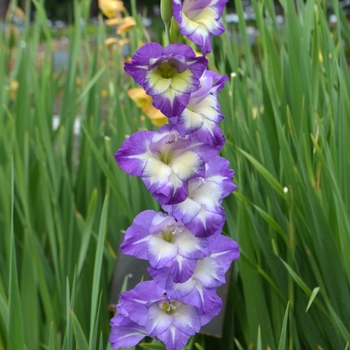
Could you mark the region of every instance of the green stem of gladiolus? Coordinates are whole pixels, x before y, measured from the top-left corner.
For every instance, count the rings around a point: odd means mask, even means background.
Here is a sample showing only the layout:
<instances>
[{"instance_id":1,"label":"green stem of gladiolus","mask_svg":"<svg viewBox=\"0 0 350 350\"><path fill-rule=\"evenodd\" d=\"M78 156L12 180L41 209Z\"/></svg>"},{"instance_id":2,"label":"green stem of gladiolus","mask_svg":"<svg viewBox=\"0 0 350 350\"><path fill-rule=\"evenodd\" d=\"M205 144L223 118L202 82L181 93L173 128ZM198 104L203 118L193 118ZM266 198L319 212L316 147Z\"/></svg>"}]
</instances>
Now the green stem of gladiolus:
<instances>
[{"instance_id":1,"label":"green stem of gladiolus","mask_svg":"<svg viewBox=\"0 0 350 350\"><path fill-rule=\"evenodd\" d=\"M164 39L165 41L164 46L165 46L169 45L171 41L170 40L170 25L166 23L164 23L165 25L165 39Z\"/></svg>"}]
</instances>

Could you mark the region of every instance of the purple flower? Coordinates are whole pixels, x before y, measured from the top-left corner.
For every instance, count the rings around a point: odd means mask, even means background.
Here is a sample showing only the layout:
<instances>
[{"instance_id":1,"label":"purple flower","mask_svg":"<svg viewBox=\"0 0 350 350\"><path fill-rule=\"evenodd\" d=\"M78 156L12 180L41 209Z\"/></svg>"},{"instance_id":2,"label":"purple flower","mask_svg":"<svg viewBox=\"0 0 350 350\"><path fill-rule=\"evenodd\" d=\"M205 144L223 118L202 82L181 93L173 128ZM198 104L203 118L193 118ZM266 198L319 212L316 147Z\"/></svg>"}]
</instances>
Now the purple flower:
<instances>
[{"instance_id":1,"label":"purple flower","mask_svg":"<svg viewBox=\"0 0 350 350\"><path fill-rule=\"evenodd\" d=\"M219 313L223 303L216 293L216 288L208 288L198 279L197 279L195 274L188 280L183 283L175 283L168 268L159 269L159 270L149 267L148 271L156 283L167 291L168 295L175 299L180 299L190 305L195 306L201 319L201 324L202 326L207 323Z\"/></svg>"},{"instance_id":2,"label":"purple flower","mask_svg":"<svg viewBox=\"0 0 350 350\"><path fill-rule=\"evenodd\" d=\"M190 135L183 138L179 135L175 128L169 125L164 125L161 130L155 132L147 131L140 131L133 134L126 140L116 154L115 157L120 167L129 174L136 176L141 176L147 188L152 194L161 204L173 204L181 202L187 198L188 192L188 181L199 176L203 176L205 172L205 163L216 156L218 150L200 142L194 137Z\"/></svg>"},{"instance_id":3,"label":"purple flower","mask_svg":"<svg viewBox=\"0 0 350 350\"><path fill-rule=\"evenodd\" d=\"M216 288L225 283L225 275L233 261L238 259L240 255L238 243L229 238L220 234L216 234L207 238L209 249L210 251L206 257L198 260L197 265L190 279L183 283L176 283L168 267L160 269L149 268L148 270L152 277L159 286L167 290L168 294L175 298L182 298L191 293L193 289L195 289L199 283L206 288Z\"/></svg>"},{"instance_id":4,"label":"purple flower","mask_svg":"<svg viewBox=\"0 0 350 350\"><path fill-rule=\"evenodd\" d=\"M125 70L138 84L142 86L148 95L152 96L154 107L158 109L165 115L169 117L180 115L187 105L191 93L197 90L199 86L199 79L206 68L207 64L207 60L203 57L196 57L195 53L189 46L182 44L171 44L164 48L159 43L148 43L137 50L133 57L131 62L125 63Z\"/></svg>"},{"instance_id":5,"label":"purple flower","mask_svg":"<svg viewBox=\"0 0 350 350\"><path fill-rule=\"evenodd\" d=\"M197 138L215 147L218 145L222 146L224 142L224 138L220 129L217 125L224 117L221 112L217 97L218 93L223 87L228 78L227 76L221 76L213 71L206 70L200 79L200 85L199 89L191 94L190 99L187 106L179 117L171 118L170 119L176 126L181 136L197 132Z\"/></svg>"},{"instance_id":6,"label":"purple flower","mask_svg":"<svg viewBox=\"0 0 350 350\"><path fill-rule=\"evenodd\" d=\"M129 348L139 343L144 337L148 335L144 327L130 320L127 316L123 316L124 310L118 304L117 311L117 315L110 320L110 326L112 327L110 335L109 340L113 349L125 348Z\"/></svg>"},{"instance_id":7,"label":"purple flower","mask_svg":"<svg viewBox=\"0 0 350 350\"><path fill-rule=\"evenodd\" d=\"M173 0L173 16L179 25L181 34L188 37L193 42L200 46L204 55L211 51L210 39L212 35L221 35L225 29L220 20L224 8L228 0Z\"/></svg>"},{"instance_id":8,"label":"purple flower","mask_svg":"<svg viewBox=\"0 0 350 350\"><path fill-rule=\"evenodd\" d=\"M183 283L176 283L168 267L160 269L149 268L148 271L156 283L162 288L166 289L169 295L176 299L180 299L196 307L199 311L202 325L208 322L220 312L221 306L221 299L215 294L215 289L226 282L225 275L230 266L233 261L238 259L240 255L238 244L229 238L220 234L216 234L208 237L208 241L210 252L207 257L199 260L191 278Z\"/></svg>"},{"instance_id":9,"label":"purple flower","mask_svg":"<svg viewBox=\"0 0 350 350\"><path fill-rule=\"evenodd\" d=\"M118 307L118 314L111 321L112 330L110 340L114 350L120 347L129 347L137 344L140 340L141 334L148 335L164 342L167 350L182 350L191 336L199 332L201 325L200 317L197 310L194 306L186 304L179 300L169 297L164 289L159 287L153 280L140 283L132 290L122 293ZM128 323L130 326L129 333L126 326Z\"/></svg>"},{"instance_id":10,"label":"purple flower","mask_svg":"<svg viewBox=\"0 0 350 350\"><path fill-rule=\"evenodd\" d=\"M125 254L131 255L141 259L149 260L151 266L156 269L168 267L172 275L175 282L184 282L192 276L198 260L208 255L208 245L206 239L195 237L182 223L177 221L171 216L150 210L146 210L135 217L133 224L126 230L124 242L121 246L121 251Z\"/></svg>"},{"instance_id":11,"label":"purple flower","mask_svg":"<svg viewBox=\"0 0 350 350\"><path fill-rule=\"evenodd\" d=\"M229 162L221 157L217 156L205 165L205 176L195 178L189 181L188 186L188 197L182 202L171 205L163 205L164 210L170 212L178 220L182 221L189 230L195 235L199 237L207 237L216 233L220 233L225 221L225 217L221 204L223 199L235 190L236 186L232 182L234 171L228 168Z\"/></svg>"}]
</instances>

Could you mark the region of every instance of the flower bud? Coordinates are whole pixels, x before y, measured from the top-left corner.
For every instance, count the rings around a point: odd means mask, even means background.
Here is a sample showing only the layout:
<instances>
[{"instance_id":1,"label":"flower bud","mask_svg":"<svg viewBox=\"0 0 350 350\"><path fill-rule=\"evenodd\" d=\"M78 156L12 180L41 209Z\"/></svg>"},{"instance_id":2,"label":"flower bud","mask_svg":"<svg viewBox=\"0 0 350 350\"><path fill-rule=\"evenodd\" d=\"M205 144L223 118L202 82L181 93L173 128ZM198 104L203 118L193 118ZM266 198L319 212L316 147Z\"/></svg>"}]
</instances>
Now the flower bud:
<instances>
[{"instance_id":1,"label":"flower bud","mask_svg":"<svg viewBox=\"0 0 350 350\"><path fill-rule=\"evenodd\" d=\"M166 25L169 25L172 17L172 0L161 0L160 5L160 9L161 17L163 21Z\"/></svg>"},{"instance_id":2,"label":"flower bud","mask_svg":"<svg viewBox=\"0 0 350 350\"><path fill-rule=\"evenodd\" d=\"M182 37L180 34L180 30L177 22L172 17L170 28L170 37L171 43L181 43L182 41Z\"/></svg>"}]
</instances>

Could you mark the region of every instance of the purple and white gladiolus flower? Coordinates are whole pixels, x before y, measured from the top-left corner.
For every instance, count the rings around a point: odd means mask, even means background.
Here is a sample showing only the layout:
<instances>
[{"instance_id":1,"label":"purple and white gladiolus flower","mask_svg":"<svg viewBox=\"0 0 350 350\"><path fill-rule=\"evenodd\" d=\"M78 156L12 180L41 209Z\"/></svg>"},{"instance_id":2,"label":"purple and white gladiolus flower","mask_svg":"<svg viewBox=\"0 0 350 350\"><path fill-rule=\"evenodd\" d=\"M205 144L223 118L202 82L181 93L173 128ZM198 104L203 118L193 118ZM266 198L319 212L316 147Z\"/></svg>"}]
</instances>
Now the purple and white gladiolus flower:
<instances>
[{"instance_id":1,"label":"purple and white gladiolus flower","mask_svg":"<svg viewBox=\"0 0 350 350\"><path fill-rule=\"evenodd\" d=\"M211 35L217 36L222 34L225 29L221 22L221 17L225 6L228 0L173 0L173 15L176 21L178 22L181 34L188 37L192 41L201 47L203 55L211 52L211 46L210 41Z\"/></svg>"},{"instance_id":2,"label":"purple and white gladiolus flower","mask_svg":"<svg viewBox=\"0 0 350 350\"><path fill-rule=\"evenodd\" d=\"M167 267L156 269L152 267L148 268L150 274L158 285L167 290L168 294L181 299L188 295L196 288L198 289L198 285L202 285L206 288L216 288L225 283L226 284L225 275L233 261L238 259L240 255L238 244L229 238L220 234L216 234L207 238L209 252L207 256L198 260L197 265L191 277L186 281L182 283L176 282L168 266Z\"/></svg>"},{"instance_id":3,"label":"purple and white gladiolus flower","mask_svg":"<svg viewBox=\"0 0 350 350\"><path fill-rule=\"evenodd\" d=\"M195 132L198 139L210 144L214 147L218 145L222 145L224 141L221 130L217 125L224 117L221 112L221 109L217 97L218 93L223 87L228 78L227 76L222 76L212 71L206 70L200 78L200 86L198 90L191 94L190 99L187 106L180 116L169 118L176 127L182 137L183 136Z\"/></svg>"},{"instance_id":4,"label":"purple and white gladiolus flower","mask_svg":"<svg viewBox=\"0 0 350 350\"><path fill-rule=\"evenodd\" d=\"M117 349L121 347L130 347L135 345L146 335L159 339L165 343L167 350L182 350L191 336L199 332L202 325L200 316L196 307L175 299L168 295L164 289L160 287L153 281L146 281L138 284L134 289L121 294L117 315L111 321L112 331L110 337L110 342L113 348ZM128 330L127 324L130 326Z\"/></svg>"},{"instance_id":5,"label":"purple and white gladiolus flower","mask_svg":"<svg viewBox=\"0 0 350 350\"><path fill-rule=\"evenodd\" d=\"M225 283L225 275L233 261L238 259L240 255L238 243L220 234L216 234L209 237L207 241L210 252L206 257L198 260L197 265L191 277L183 283L176 283L168 267L157 269L151 267L147 269L155 282L166 290L168 294L175 298L196 306L202 319L202 325L208 322L220 312L222 304L220 299L216 294L216 288Z\"/></svg>"},{"instance_id":6,"label":"purple and white gladiolus flower","mask_svg":"<svg viewBox=\"0 0 350 350\"><path fill-rule=\"evenodd\" d=\"M199 176L204 176L206 162L215 157L219 150L209 146L198 140L190 135L182 138L174 127L169 125L164 125L162 129L156 132L146 131L140 131L133 134L126 140L116 154L115 157L119 165L126 173L136 176L141 176L143 181L147 188L152 194L161 204L172 204L179 203L186 199L188 195L188 181Z\"/></svg>"},{"instance_id":7,"label":"purple and white gladiolus flower","mask_svg":"<svg viewBox=\"0 0 350 350\"><path fill-rule=\"evenodd\" d=\"M152 96L153 100L153 106L161 111L165 116L170 117L180 115L187 105L190 98L190 94L198 90L200 84L199 80L207 66L207 60L203 57L196 57L195 53L189 46L182 44L172 44L164 48L158 43L153 42L145 45L138 49L132 58L131 62L125 63L125 70L138 84L142 86L148 95Z\"/></svg>"},{"instance_id":8,"label":"purple and white gladiolus flower","mask_svg":"<svg viewBox=\"0 0 350 350\"><path fill-rule=\"evenodd\" d=\"M137 215L133 223L126 232L124 242L121 246L121 250L124 254L131 255L140 259L149 260L151 266L156 269L167 267L173 278L176 283L184 282L192 276L196 267L198 259L204 259L209 253L207 239L195 237L181 222L175 220L172 216L150 210L147 210Z\"/></svg>"},{"instance_id":9,"label":"purple and white gladiolus flower","mask_svg":"<svg viewBox=\"0 0 350 350\"><path fill-rule=\"evenodd\" d=\"M232 182L234 171L228 168L229 162L220 156L216 156L215 158L206 163L204 176L195 178L189 181L188 186L188 196L183 202L170 205L163 205L163 209L171 213L178 220L182 221L193 234L199 237L206 237L221 232L225 221L225 216L223 212L222 200L235 190L236 186Z\"/></svg>"}]
</instances>

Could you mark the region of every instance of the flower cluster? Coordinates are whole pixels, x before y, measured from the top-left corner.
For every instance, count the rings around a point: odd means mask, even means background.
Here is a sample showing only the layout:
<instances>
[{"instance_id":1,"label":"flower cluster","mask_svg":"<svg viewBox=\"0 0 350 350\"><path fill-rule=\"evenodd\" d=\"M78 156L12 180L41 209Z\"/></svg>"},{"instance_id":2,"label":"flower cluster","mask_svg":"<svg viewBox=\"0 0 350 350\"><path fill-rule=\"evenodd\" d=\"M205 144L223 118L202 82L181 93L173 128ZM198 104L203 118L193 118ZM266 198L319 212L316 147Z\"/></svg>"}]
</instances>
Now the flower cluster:
<instances>
[{"instance_id":1,"label":"flower cluster","mask_svg":"<svg viewBox=\"0 0 350 350\"><path fill-rule=\"evenodd\" d=\"M153 280L139 283L134 289L121 294L116 316L112 319L110 341L113 349L135 346L143 337L149 336L163 341L168 350L182 350L189 339L220 312L223 303L216 293L216 288L225 283L225 275L233 261L239 258L238 244L221 233L226 219L221 201L236 189L232 181L234 172L229 167L229 162L218 155L225 141L218 124L223 118L217 96L227 78L207 69L207 59L203 56L198 57L189 46L182 44L171 44L165 47L153 42L145 45L137 51L130 62L125 63L125 70L152 98L153 106L168 118L169 124L163 125L159 131L139 131L131 135L117 152L115 158L122 170L131 175L140 177L148 190L159 203L163 211L146 210L138 214L127 231L120 250L125 254L149 261L148 271ZM210 51L210 34L219 35L223 30L220 19L226 0L173 0L173 17L178 21L181 33L201 46L203 55Z\"/></svg>"}]
</instances>

